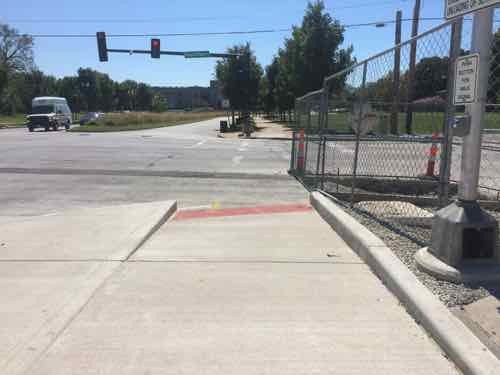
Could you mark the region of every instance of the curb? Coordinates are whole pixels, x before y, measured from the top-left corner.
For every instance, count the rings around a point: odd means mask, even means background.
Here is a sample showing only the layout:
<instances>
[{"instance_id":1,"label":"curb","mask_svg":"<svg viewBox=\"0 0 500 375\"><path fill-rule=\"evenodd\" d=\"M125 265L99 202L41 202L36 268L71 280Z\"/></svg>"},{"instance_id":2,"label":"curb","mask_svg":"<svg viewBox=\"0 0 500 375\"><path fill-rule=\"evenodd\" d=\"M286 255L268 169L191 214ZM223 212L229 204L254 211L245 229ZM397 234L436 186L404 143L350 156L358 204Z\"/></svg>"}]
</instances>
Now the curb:
<instances>
[{"instance_id":1,"label":"curb","mask_svg":"<svg viewBox=\"0 0 500 375\"><path fill-rule=\"evenodd\" d=\"M151 237L154 233L174 215L177 211L177 201L168 201L165 203L169 204L167 209L156 222L153 226L148 225L143 225L138 231L138 240L134 246L132 251L121 261L126 263ZM160 206L163 206L164 202L159 202Z\"/></svg>"},{"instance_id":2,"label":"curb","mask_svg":"<svg viewBox=\"0 0 500 375\"><path fill-rule=\"evenodd\" d=\"M218 138L227 139L234 139L239 140L243 139L248 140L248 139L255 140L267 140L286 141L292 141L292 137L257 137L253 136L247 137L229 138L225 137L224 135L219 133L217 136Z\"/></svg>"},{"instance_id":3,"label":"curb","mask_svg":"<svg viewBox=\"0 0 500 375\"><path fill-rule=\"evenodd\" d=\"M386 286L403 304L414 319L426 329L447 355L466 375L492 375L500 373L500 362L462 322L451 313L417 278L393 253L380 238L376 236L347 213L330 199L317 191L310 194L310 202L321 216L370 267Z\"/></svg>"}]
</instances>

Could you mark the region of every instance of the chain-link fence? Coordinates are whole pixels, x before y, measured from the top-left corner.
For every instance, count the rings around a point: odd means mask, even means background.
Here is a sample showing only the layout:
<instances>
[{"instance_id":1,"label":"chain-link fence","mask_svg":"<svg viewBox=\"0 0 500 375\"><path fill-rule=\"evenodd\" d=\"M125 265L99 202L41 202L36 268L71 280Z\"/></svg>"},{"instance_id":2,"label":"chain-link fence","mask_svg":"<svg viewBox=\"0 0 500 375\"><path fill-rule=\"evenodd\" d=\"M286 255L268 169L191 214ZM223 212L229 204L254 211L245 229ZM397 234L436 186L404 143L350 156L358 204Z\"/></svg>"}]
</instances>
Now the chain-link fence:
<instances>
[{"instance_id":1,"label":"chain-link fence","mask_svg":"<svg viewBox=\"0 0 500 375\"><path fill-rule=\"evenodd\" d=\"M307 129L305 135L294 134L291 170L308 186L321 189L345 203L348 207L382 222L395 230L424 245L430 242L434 212L445 206L458 195L462 147L461 138L455 137L450 124L465 111L465 107L456 107L453 103L454 68L457 57L470 53L471 28L460 19L440 26L325 79L323 88L297 99L296 109L301 128ZM480 178L480 199L497 201L500 197L500 135L491 129L500 128L500 113L497 122L496 113L500 108L496 103L500 87L500 33L497 33L493 47L491 88L488 99Z\"/></svg>"}]
</instances>

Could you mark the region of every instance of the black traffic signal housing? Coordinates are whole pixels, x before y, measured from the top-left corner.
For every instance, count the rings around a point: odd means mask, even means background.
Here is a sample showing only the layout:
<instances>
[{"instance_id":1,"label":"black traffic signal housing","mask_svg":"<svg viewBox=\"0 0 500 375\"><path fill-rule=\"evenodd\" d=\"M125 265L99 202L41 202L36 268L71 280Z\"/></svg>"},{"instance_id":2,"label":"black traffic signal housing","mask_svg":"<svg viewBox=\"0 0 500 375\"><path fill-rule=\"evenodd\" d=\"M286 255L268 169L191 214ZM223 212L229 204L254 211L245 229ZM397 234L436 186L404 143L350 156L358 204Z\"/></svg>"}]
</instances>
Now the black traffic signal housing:
<instances>
[{"instance_id":1,"label":"black traffic signal housing","mask_svg":"<svg viewBox=\"0 0 500 375\"><path fill-rule=\"evenodd\" d=\"M151 57L154 58L160 58L160 56L161 44L160 39L151 39Z\"/></svg>"},{"instance_id":2,"label":"black traffic signal housing","mask_svg":"<svg viewBox=\"0 0 500 375\"><path fill-rule=\"evenodd\" d=\"M106 37L105 32L98 32L96 33L98 49L99 59L102 62L107 62L108 60L108 52L106 42Z\"/></svg>"}]
</instances>

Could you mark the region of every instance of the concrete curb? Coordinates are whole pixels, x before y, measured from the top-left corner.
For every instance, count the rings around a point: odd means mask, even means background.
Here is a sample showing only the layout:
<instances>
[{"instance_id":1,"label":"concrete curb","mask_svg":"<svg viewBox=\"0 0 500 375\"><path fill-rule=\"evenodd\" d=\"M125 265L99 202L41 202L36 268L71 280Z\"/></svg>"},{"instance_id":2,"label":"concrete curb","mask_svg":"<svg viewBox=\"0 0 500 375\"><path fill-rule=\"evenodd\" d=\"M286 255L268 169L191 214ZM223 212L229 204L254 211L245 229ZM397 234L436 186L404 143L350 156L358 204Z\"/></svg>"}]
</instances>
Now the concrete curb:
<instances>
[{"instance_id":1,"label":"concrete curb","mask_svg":"<svg viewBox=\"0 0 500 375\"><path fill-rule=\"evenodd\" d=\"M149 224L144 225L138 229L135 235L138 237L133 249L126 257L123 261L125 262L129 260L151 237L154 233L174 215L177 211L177 201L168 201L166 202L159 202L159 209L162 210L164 209L164 205L167 204L168 206L165 212L161 213L159 220L152 226Z\"/></svg>"},{"instance_id":2,"label":"concrete curb","mask_svg":"<svg viewBox=\"0 0 500 375\"><path fill-rule=\"evenodd\" d=\"M224 139L243 140L267 140L286 141L292 141L292 137L281 137L277 136L275 137L271 136L267 137L254 137L256 136L244 137L244 136L236 138L230 138L226 137L222 134L218 133L217 137L220 138Z\"/></svg>"},{"instance_id":3,"label":"concrete curb","mask_svg":"<svg viewBox=\"0 0 500 375\"><path fill-rule=\"evenodd\" d=\"M500 362L463 323L452 314L417 278L392 252L385 243L343 210L340 206L335 204L331 199L318 192L313 192L310 196L311 204L323 218L370 267L374 272L404 305L413 318L427 330L448 356L466 375L492 375L500 373Z\"/></svg>"}]
</instances>

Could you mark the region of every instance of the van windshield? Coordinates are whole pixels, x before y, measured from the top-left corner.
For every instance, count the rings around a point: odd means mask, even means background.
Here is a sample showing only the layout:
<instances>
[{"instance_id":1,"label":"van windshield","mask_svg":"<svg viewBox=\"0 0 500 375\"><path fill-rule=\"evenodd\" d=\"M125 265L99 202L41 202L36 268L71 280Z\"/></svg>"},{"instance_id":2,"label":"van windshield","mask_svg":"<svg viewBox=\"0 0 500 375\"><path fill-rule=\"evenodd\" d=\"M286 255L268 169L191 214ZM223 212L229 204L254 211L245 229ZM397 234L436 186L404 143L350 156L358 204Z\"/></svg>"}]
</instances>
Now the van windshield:
<instances>
[{"instance_id":1,"label":"van windshield","mask_svg":"<svg viewBox=\"0 0 500 375\"><path fill-rule=\"evenodd\" d=\"M54 107L53 105L37 105L32 108L31 114L46 114L55 112Z\"/></svg>"}]
</instances>

